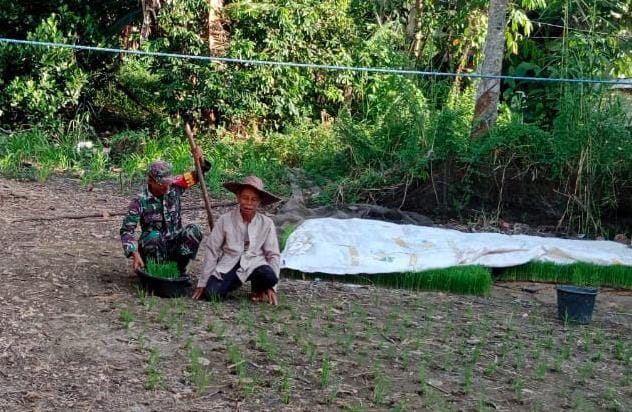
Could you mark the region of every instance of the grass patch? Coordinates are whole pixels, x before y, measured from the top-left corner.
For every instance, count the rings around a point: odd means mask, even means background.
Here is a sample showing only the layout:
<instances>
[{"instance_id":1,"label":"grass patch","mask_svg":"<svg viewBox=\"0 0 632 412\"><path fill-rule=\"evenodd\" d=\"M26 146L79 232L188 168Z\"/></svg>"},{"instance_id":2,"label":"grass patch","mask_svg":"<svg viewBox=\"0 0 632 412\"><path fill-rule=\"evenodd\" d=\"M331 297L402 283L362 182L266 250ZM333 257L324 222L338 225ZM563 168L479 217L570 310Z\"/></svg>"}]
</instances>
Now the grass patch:
<instances>
[{"instance_id":1,"label":"grass patch","mask_svg":"<svg viewBox=\"0 0 632 412\"><path fill-rule=\"evenodd\" d=\"M333 275L317 273L309 274L296 271L284 270L284 275L288 277L301 278L308 277L349 283L378 285L396 288L414 290L426 290L441 291L460 294L483 295L488 295L491 290L492 280L490 270L481 266L460 266L450 268L429 270L420 272L412 272L369 275L365 274L357 275Z\"/></svg>"},{"instance_id":2,"label":"grass patch","mask_svg":"<svg viewBox=\"0 0 632 412\"><path fill-rule=\"evenodd\" d=\"M578 286L601 286L632 289L632 267L616 265L610 266L603 266L586 263L578 263L563 265L545 262L532 262L524 265L508 268L502 271L496 280L507 281L526 281L541 282L563 284L570 284Z\"/></svg>"}]
</instances>

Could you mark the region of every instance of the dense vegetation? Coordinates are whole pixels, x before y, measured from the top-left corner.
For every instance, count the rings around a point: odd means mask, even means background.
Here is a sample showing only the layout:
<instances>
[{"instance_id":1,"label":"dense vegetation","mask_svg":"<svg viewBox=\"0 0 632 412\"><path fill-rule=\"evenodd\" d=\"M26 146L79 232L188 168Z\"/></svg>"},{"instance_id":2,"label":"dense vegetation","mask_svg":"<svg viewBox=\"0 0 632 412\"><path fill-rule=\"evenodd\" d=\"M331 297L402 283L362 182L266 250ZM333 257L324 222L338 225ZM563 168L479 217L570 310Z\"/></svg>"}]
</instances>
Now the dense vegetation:
<instances>
[{"instance_id":1,"label":"dense vegetation","mask_svg":"<svg viewBox=\"0 0 632 412\"><path fill-rule=\"evenodd\" d=\"M504 81L497 125L481 138L471 138L475 82L465 77L418 76L222 63L82 51L0 43L0 173L44 179L54 171L78 172L86 182L118 175L129 180L140 176L151 159L167 156L180 171L191 166L182 128L185 119L197 123L200 142L215 165L208 182L217 195L223 178L259 173L277 191L287 193L287 169L298 169L323 189L313 200L322 203L368 201L422 211L472 217L550 221L564 231L612 235L614 230L632 230L632 106L628 89L607 85ZM221 55L240 58L371 67L392 67L444 72L470 73L481 63L487 17L487 1L280 0L228 2L219 10L212 1L184 0L165 2L120 0L96 3L73 0L57 0L45 2L1 2L0 7L0 37L201 55ZM525 0L509 4L503 73L507 75L576 78L632 78L630 8L624 1Z\"/></svg>"}]
</instances>

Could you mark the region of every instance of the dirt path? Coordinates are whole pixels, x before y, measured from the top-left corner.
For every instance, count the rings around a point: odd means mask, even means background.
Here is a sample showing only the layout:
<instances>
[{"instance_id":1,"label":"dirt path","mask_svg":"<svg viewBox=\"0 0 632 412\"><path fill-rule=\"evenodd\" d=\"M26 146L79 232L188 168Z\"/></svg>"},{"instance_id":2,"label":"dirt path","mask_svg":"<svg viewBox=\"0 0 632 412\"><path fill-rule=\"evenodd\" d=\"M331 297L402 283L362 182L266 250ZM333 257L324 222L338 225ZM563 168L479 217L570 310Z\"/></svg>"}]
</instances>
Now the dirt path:
<instances>
[{"instance_id":1,"label":"dirt path","mask_svg":"<svg viewBox=\"0 0 632 412\"><path fill-rule=\"evenodd\" d=\"M582 327L565 326L555 319L555 297L552 285L498 284L489 298L379 289L316 281L282 280L280 307L252 306L242 293L224 303L195 302L188 299L161 299L138 293L136 280L122 254L118 236L121 216L82 219L24 220L30 218L123 211L130 195L121 193L115 185L103 184L87 189L76 180L55 177L44 184L0 179L0 257L3 264L0 274L0 410L289 410L476 410L632 409L632 293L602 289L599 295L593 325ZM186 220L204 224L203 210L187 212ZM185 207L200 203L191 195L185 198ZM202 257L192 265L194 274Z\"/></svg>"}]
</instances>

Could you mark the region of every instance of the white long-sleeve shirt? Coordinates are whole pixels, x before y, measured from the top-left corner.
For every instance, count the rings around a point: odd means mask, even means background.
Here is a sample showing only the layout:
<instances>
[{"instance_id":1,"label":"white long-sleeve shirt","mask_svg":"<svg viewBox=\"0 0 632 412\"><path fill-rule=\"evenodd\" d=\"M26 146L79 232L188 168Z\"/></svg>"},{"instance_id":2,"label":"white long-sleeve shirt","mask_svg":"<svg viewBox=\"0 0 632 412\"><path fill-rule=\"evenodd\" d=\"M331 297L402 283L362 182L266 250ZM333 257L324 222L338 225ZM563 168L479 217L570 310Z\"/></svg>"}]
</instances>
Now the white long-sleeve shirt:
<instances>
[{"instance_id":1,"label":"white long-sleeve shirt","mask_svg":"<svg viewBox=\"0 0 632 412\"><path fill-rule=\"evenodd\" d=\"M198 287L205 287L211 275L221 279L223 274L228 273L239 261L240 267L236 275L244 283L256 268L263 265L270 265L278 279L280 270L280 254L275 225L270 218L257 212L249 224L245 224L238 207L233 210L222 215L217 221L211 233L204 242L205 256L201 274L198 280Z\"/></svg>"}]
</instances>

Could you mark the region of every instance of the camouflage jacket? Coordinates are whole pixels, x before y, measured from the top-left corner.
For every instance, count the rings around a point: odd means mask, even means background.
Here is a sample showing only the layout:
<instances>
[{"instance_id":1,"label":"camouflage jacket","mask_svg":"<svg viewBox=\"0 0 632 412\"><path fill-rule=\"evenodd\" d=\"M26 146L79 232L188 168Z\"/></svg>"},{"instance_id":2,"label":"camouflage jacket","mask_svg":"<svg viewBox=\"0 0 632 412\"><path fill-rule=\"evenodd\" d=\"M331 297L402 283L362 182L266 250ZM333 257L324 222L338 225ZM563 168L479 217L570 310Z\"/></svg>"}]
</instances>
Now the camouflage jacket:
<instances>
[{"instance_id":1,"label":"camouflage jacket","mask_svg":"<svg viewBox=\"0 0 632 412\"><path fill-rule=\"evenodd\" d=\"M160 197L154 196L149 190L147 185L130 202L127 213L120 229L120 235L123 248L126 257L130 257L133 252L137 250L135 235L136 226L140 223L142 233L158 230L165 239L173 238L182 228L181 209L181 196L185 190L198 183L197 173L189 172L182 175L177 175L167 194ZM207 173L211 166L208 161L204 160L202 172Z\"/></svg>"}]
</instances>

